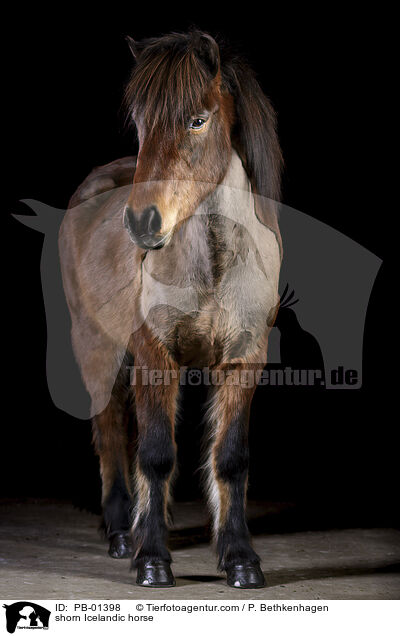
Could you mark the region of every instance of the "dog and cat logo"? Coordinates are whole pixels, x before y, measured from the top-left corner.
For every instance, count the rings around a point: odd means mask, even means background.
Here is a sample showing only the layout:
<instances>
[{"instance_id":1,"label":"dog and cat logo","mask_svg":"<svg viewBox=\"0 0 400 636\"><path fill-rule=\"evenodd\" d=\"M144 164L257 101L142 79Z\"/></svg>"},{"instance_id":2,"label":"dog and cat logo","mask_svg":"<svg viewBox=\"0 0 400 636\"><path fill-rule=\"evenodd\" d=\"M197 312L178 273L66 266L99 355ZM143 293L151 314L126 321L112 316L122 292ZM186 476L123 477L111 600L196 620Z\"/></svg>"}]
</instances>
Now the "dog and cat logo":
<instances>
[{"instance_id":1,"label":"dog and cat logo","mask_svg":"<svg viewBox=\"0 0 400 636\"><path fill-rule=\"evenodd\" d=\"M6 626L8 633L13 634L16 629L48 629L49 621L51 612L47 609L35 603L28 601L21 601L8 605L4 604L3 606L6 612Z\"/></svg>"},{"instance_id":2,"label":"dog and cat logo","mask_svg":"<svg viewBox=\"0 0 400 636\"><path fill-rule=\"evenodd\" d=\"M279 204L279 225L284 247L284 255L281 268L280 306L268 345L270 367L284 372L286 368L320 370L324 389L356 389L362 387L362 372L363 338L367 309L373 286L382 261L368 250L334 228L294 208ZM41 277L47 324L46 370L49 391L56 407L79 419L89 419L93 413L92 406L74 355L71 338L71 317L66 301L61 271L59 234L62 222L72 212L53 208L39 201L23 200L35 215L14 215L17 220L45 235L41 258ZM157 293L146 308L146 314L160 302L184 314L198 311L198 294L194 288L170 285L167 277L162 281L143 265L143 276ZM100 328L106 333L106 323L109 316L118 315L122 290L131 283L129 266L122 271L118 289L113 285L102 287L89 277L88 282L99 295L97 318ZM79 205L77 231L86 226L110 196L110 191L94 195ZM248 264L255 254L262 253L263 247L256 232L252 230L251 239L254 245L254 255L243 258L226 274L245 281ZM104 367L97 372L103 378L100 383L102 394L101 403L107 404L116 378L112 375L108 377ZM132 321L128 310L119 324L121 342L127 342L132 331ZM229 192L224 191L233 205L232 210L239 210L242 203L242 190L232 187ZM186 383L193 386L202 384L203 374L198 369L189 369ZM252 318L249 312L244 311L241 318L244 338L248 324L251 330ZM107 244L112 225L103 222L101 231L103 243ZM128 196L130 186L120 186L118 193L122 200ZM223 311L228 311L224 304L228 297L217 295L216 301ZM236 222L236 217L227 217L227 222ZM126 232L121 221L119 232ZM110 257L118 262L118 254Z\"/></svg>"}]
</instances>

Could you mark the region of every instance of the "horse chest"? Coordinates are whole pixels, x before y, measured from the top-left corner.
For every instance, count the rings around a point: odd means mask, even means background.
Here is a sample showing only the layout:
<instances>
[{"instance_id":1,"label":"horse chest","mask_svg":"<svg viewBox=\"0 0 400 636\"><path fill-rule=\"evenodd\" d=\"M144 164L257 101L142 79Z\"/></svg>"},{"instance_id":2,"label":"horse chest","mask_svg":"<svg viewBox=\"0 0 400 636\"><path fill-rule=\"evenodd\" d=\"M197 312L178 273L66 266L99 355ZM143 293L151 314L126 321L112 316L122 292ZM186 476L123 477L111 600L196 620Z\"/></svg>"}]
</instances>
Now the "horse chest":
<instances>
[{"instance_id":1,"label":"horse chest","mask_svg":"<svg viewBox=\"0 0 400 636\"><path fill-rule=\"evenodd\" d=\"M186 232L176 238L175 243L158 253L153 251L144 261L141 301L141 309L147 325L158 339L162 341L170 353L179 363L194 366L210 366L245 355L259 340L265 332L271 304L271 290L262 260L252 240L245 228L225 218L194 218L187 223Z\"/></svg>"}]
</instances>

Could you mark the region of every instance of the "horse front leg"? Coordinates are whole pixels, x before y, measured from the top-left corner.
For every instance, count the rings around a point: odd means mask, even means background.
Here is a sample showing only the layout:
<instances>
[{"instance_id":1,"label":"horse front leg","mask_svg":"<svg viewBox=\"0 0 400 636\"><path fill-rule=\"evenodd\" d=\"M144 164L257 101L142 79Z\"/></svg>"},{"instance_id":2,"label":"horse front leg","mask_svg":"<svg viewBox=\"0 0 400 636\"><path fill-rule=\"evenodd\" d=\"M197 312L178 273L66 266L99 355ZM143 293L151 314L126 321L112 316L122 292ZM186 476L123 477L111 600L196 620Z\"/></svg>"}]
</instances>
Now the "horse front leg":
<instances>
[{"instance_id":1,"label":"horse front leg","mask_svg":"<svg viewBox=\"0 0 400 636\"><path fill-rule=\"evenodd\" d=\"M106 535L109 541L109 555L113 558L125 558L132 555L132 545L130 533L131 522L132 494L128 447L127 415L125 406L125 402L112 395L106 408L92 419L93 440L96 452L100 460L100 470L102 482L102 499L103 519Z\"/></svg>"},{"instance_id":2,"label":"horse front leg","mask_svg":"<svg viewBox=\"0 0 400 636\"><path fill-rule=\"evenodd\" d=\"M137 501L132 531L134 547L133 566L137 568L137 585L159 587L175 586L175 581L170 567L171 557L167 547L167 507L170 482L175 463L176 451L174 436L176 409L179 385L178 370L164 351L153 346L146 347L143 342L135 353L135 397L138 428L138 443L136 465L136 489Z\"/></svg>"},{"instance_id":3,"label":"horse front leg","mask_svg":"<svg viewBox=\"0 0 400 636\"><path fill-rule=\"evenodd\" d=\"M250 407L255 387L247 388L238 384L225 384L213 388L213 394L208 413L209 424L211 431L211 442L207 464L208 474L208 493L211 510L214 518L214 534L218 556L218 569L226 571L228 585L238 588L258 588L266 585L260 566L260 558L252 548L245 513L249 458L248 435L248 428ZM240 371L239 367L229 369Z\"/></svg>"}]
</instances>

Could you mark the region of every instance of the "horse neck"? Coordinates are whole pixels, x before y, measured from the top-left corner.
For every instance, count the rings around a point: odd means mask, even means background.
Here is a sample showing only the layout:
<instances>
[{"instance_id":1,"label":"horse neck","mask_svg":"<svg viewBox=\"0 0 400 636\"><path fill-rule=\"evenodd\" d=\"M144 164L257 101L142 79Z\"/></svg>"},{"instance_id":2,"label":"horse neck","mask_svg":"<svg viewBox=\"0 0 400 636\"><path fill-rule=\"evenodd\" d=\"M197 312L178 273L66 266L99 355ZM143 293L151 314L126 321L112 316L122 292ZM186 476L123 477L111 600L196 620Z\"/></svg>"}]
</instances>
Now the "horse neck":
<instances>
[{"instance_id":1,"label":"horse neck","mask_svg":"<svg viewBox=\"0 0 400 636\"><path fill-rule=\"evenodd\" d=\"M193 268L207 278L215 279L216 275L221 274L227 261L224 256L230 248L232 240L231 230L234 222L244 224L254 216L254 203L250 183L241 161L236 151L232 150L232 154L227 172L223 180L215 189L199 206L192 217L183 224L177 243L186 243L190 248L190 255L189 262Z\"/></svg>"},{"instance_id":2,"label":"horse neck","mask_svg":"<svg viewBox=\"0 0 400 636\"><path fill-rule=\"evenodd\" d=\"M236 223L240 223L244 225L254 216L254 200L251 188L251 185L241 160L235 150L232 150L232 154L228 169L222 182L216 186L215 190L202 202L195 212L195 215L219 217L230 220Z\"/></svg>"},{"instance_id":3,"label":"horse neck","mask_svg":"<svg viewBox=\"0 0 400 636\"><path fill-rule=\"evenodd\" d=\"M231 159L226 174L220 185L247 192L251 192L251 185L241 160L236 150L232 149Z\"/></svg>"}]
</instances>

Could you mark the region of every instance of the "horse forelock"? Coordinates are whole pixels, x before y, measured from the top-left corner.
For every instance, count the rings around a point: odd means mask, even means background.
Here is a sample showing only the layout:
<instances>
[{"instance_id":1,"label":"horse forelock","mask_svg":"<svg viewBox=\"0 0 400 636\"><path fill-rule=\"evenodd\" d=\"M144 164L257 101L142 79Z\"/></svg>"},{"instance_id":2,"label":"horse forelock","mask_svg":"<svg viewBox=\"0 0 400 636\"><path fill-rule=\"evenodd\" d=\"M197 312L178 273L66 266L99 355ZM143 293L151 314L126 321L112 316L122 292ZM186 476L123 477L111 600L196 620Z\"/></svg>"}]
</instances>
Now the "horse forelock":
<instances>
[{"instance_id":1,"label":"horse forelock","mask_svg":"<svg viewBox=\"0 0 400 636\"><path fill-rule=\"evenodd\" d=\"M199 113L215 99L218 86L218 78L214 78L196 50L199 34L174 34L144 41L139 44L141 51L126 90L124 98L128 120L141 117L150 133L161 126L165 132L175 136L178 128L186 126L189 119Z\"/></svg>"}]
</instances>

